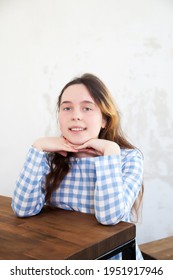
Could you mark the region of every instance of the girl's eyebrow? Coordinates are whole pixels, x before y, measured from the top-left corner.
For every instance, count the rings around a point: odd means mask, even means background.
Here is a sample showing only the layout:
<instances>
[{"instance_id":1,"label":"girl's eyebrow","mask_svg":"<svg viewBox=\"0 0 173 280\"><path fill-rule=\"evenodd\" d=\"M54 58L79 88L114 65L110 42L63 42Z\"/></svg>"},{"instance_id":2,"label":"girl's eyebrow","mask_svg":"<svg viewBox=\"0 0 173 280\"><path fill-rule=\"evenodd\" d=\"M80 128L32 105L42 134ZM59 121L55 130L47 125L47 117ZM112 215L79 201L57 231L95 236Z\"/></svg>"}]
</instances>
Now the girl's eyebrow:
<instances>
[{"instance_id":1,"label":"girl's eyebrow","mask_svg":"<svg viewBox=\"0 0 173 280\"><path fill-rule=\"evenodd\" d=\"M68 103L73 103L69 101L64 101L60 104L62 105Z\"/></svg>"},{"instance_id":2,"label":"girl's eyebrow","mask_svg":"<svg viewBox=\"0 0 173 280\"><path fill-rule=\"evenodd\" d=\"M80 104L84 104L85 103L90 104L95 106L95 103L91 101L87 100L82 100L84 101L80 102ZM66 104L71 104L74 102L70 101L63 101L61 104L61 105Z\"/></svg>"}]
</instances>

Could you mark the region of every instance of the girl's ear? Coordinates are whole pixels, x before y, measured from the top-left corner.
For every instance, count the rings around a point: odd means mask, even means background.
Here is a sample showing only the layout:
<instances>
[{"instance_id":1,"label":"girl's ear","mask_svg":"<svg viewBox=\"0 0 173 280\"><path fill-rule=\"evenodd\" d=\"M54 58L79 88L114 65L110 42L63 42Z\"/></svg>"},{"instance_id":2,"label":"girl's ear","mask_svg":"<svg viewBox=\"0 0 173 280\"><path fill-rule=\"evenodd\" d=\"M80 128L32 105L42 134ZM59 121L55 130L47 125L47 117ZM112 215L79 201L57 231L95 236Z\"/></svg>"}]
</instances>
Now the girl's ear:
<instances>
[{"instance_id":1,"label":"girl's ear","mask_svg":"<svg viewBox=\"0 0 173 280\"><path fill-rule=\"evenodd\" d=\"M102 122L102 126L100 126L104 129L106 127L107 123L106 117L105 119L103 116Z\"/></svg>"}]
</instances>

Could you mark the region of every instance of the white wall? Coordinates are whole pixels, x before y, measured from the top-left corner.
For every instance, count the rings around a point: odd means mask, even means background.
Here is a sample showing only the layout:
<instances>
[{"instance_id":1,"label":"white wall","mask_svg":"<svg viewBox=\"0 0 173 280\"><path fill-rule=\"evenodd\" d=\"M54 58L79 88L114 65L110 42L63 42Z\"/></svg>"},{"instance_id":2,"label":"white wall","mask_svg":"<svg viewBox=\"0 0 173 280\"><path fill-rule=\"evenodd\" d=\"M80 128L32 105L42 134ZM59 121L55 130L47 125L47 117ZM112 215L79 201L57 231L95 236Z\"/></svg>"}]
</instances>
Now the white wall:
<instances>
[{"instance_id":1,"label":"white wall","mask_svg":"<svg viewBox=\"0 0 173 280\"><path fill-rule=\"evenodd\" d=\"M46 135L56 135L57 131L55 106L58 95L63 85L72 78L85 72L90 72L99 76L107 85L113 93L121 111L123 126L130 139L143 151L145 159L145 191L142 222L138 227L138 239L140 243L168 236L173 234L173 206L172 202L173 194L173 177L172 173L173 159L173 93L173 1L169 0L72 0L0 0L0 129L1 133L0 140L0 174L1 184L0 195L12 195L15 180L23 164L27 150L36 138Z\"/></svg>"}]
</instances>

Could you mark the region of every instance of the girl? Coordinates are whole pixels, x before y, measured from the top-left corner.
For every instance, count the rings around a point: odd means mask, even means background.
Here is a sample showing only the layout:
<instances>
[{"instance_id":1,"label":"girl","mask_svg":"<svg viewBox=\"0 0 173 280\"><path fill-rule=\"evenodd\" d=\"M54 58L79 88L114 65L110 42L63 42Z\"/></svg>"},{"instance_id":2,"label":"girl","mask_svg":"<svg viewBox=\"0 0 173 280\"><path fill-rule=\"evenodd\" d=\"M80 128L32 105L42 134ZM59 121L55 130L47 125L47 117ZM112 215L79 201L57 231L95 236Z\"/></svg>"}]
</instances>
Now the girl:
<instances>
[{"instance_id":1,"label":"girl","mask_svg":"<svg viewBox=\"0 0 173 280\"><path fill-rule=\"evenodd\" d=\"M113 225L121 221L132 221L134 214L137 216L143 192L143 161L141 153L131 144L124 138L120 125L120 119L118 111L114 103L108 90L101 80L92 74L84 74L84 75L71 81L62 90L58 102L58 116L61 133L60 137L47 137L41 138L35 141L29 151L22 171L16 183L12 203L12 207L17 216L24 217L35 215L40 212L45 203L55 207L87 213L93 213L100 224L109 225ZM137 245L136 252L136 259L142 259L142 256ZM116 259L121 259L121 253L113 258Z\"/></svg>"}]
</instances>

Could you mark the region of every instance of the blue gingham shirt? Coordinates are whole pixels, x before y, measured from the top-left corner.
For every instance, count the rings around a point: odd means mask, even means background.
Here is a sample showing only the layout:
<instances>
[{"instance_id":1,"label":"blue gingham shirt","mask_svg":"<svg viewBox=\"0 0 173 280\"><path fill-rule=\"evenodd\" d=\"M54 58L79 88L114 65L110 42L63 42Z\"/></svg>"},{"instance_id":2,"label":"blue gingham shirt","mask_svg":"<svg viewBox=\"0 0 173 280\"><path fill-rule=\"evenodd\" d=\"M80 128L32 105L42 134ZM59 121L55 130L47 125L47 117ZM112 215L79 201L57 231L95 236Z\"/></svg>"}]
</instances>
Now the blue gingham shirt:
<instances>
[{"instance_id":1,"label":"blue gingham shirt","mask_svg":"<svg viewBox=\"0 0 173 280\"><path fill-rule=\"evenodd\" d=\"M143 177L143 159L141 153L136 149L121 149L121 154L117 155L101 156L95 157L77 158L73 157L70 159L71 163L71 168L69 172L62 181L58 189L53 192L50 201L50 205L64 209L95 214L96 219L102 224L107 225L113 225L121 221L125 221L130 222L131 214L131 209L136 198L141 188ZM50 171L45 152L39 151L32 146L29 151L23 168L16 182L12 202L12 207L17 216L24 217L35 215L40 212L45 203L45 180L46 174ZM142 259L141 253L137 245L136 252L136 259ZM119 254L112 259L121 259L121 254Z\"/></svg>"}]
</instances>

